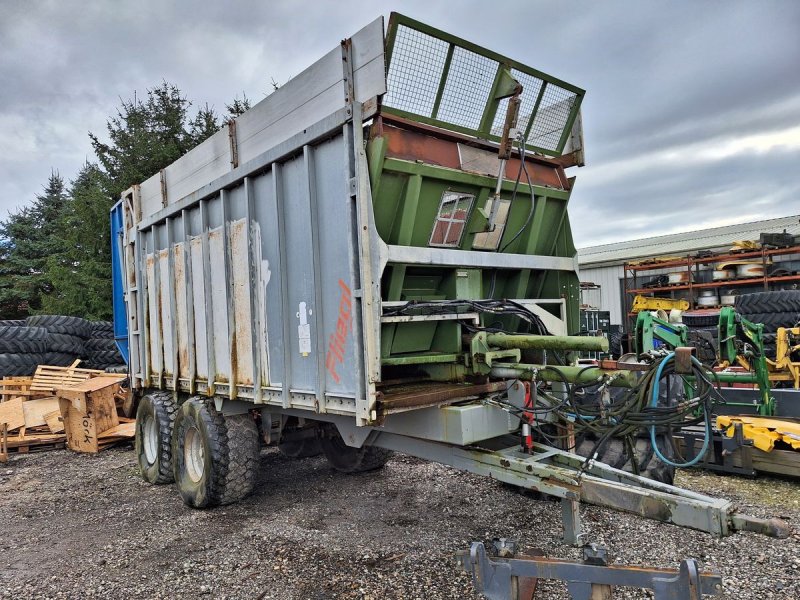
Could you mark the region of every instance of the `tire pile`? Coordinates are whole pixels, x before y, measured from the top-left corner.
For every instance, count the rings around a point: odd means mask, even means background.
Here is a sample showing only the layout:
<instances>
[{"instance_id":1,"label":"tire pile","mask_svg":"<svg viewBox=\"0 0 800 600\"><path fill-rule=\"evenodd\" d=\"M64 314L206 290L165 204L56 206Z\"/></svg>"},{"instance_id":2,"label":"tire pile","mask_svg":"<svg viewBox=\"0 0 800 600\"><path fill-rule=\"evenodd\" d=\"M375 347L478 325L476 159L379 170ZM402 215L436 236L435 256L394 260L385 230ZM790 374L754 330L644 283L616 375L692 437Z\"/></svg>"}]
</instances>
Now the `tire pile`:
<instances>
[{"instance_id":1,"label":"tire pile","mask_svg":"<svg viewBox=\"0 0 800 600\"><path fill-rule=\"evenodd\" d=\"M764 325L763 333L764 345L766 356L774 358L776 353L776 343L777 331L779 327L791 328L800 323L800 290L779 290L781 291L764 292L740 295L735 298L735 310L747 320Z\"/></svg>"},{"instance_id":2,"label":"tire pile","mask_svg":"<svg viewBox=\"0 0 800 600\"><path fill-rule=\"evenodd\" d=\"M696 347L697 357L703 364L712 364L716 361L718 346L718 331L719 311L709 314L702 314L696 315L688 314L684 314L683 318L683 322L687 327L687 336L690 345Z\"/></svg>"},{"instance_id":3,"label":"tire pile","mask_svg":"<svg viewBox=\"0 0 800 600\"><path fill-rule=\"evenodd\" d=\"M104 369L121 365L123 361L114 341L112 324L108 322L91 322L78 317L51 315L35 315L23 320L10 320L0 321L0 377L33 375L38 365L67 366L80 358L83 362L81 366L87 368Z\"/></svg>"}]
</instances>

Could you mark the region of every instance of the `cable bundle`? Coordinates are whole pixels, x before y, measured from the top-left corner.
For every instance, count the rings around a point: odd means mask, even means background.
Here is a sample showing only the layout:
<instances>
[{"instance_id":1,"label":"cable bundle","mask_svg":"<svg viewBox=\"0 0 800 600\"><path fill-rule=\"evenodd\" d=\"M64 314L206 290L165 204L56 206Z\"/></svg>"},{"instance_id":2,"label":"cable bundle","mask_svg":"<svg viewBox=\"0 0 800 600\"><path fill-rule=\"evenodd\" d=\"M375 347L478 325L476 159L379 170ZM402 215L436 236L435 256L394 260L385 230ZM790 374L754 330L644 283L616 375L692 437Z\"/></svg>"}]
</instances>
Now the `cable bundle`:
<instances>
[{"instance_id":1,"label":"cable bundle","mask_svg":"<svg viewBox=\"0 0 800 600\"><path fill-rule=\"evenodd\" d=\"M385 309L385 316L395 316L413 314L433 315L471 311L483 314L487 313L503 316L516 316L528 324L528 331L523 333L533 333L539 335L550 335L550 334L540 317L522 305L511 300L444 300L442 301L410 301L402 306ZM469 331L485 331L491 333L506 333L511 334L524 332L507 330L501 326L482 327L465 322L461 324Z\"/></svg>"}]
</instances>

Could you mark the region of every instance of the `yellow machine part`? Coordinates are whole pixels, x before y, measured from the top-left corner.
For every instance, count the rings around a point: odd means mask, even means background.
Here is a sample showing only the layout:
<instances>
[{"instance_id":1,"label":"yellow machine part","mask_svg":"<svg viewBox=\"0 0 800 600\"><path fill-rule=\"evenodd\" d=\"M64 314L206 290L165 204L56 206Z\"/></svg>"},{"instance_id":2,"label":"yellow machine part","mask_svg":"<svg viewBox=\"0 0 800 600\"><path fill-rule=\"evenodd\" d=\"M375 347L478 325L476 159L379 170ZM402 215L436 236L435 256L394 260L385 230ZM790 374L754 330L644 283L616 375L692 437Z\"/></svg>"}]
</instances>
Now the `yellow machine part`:
<instances>
[{"instance_id":1,"label":"yellow machine part","mask_svg":"<svg viewBox=\"0 0 800 600\"><path fill-rule=\"evenodd\" d=\"M781 441L789 445L792 449L800 451L800 422L765 417L737 416L718 416L716 421L717 429L723 429L728 437L734 437L735 424L740 423L742 427L742 433L745 438L753 441L755 447L765 452L772 451L776 442Z\"/></svg>"},{"instance_id":2,"label":"yellow machine part","mask_svg":"<svg viewBox=\"0 0 800 600\"><path fill-rule=\"evenodd\" d=\"M689 309L689 302L683 299L660 298L654 297L647 297L640 295L636 295L633 302L632 308L632 312L637 313L643 310L665 310L663 311L678 310L685 311Z\"/></svg>"}]
</instances>

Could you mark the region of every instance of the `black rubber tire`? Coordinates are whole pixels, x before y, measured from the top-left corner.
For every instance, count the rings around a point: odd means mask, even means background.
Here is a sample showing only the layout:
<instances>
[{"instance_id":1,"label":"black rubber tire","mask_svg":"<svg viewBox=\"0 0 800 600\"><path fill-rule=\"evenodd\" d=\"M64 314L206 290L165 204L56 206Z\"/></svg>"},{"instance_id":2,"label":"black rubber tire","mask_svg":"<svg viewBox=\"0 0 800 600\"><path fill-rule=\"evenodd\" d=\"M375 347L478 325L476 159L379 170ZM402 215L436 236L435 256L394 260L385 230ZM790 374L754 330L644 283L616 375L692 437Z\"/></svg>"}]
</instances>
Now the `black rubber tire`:
<instances>
[{"instance_id":1,"label":"black rubber tire","mask_svg":"<svg viewBox=\"0 0 800 600\"><path fill-rule=\"evenodd\" d=\"M91 333L91 326L89 322L84 319L77 317L54 315L33 315L26 319L28 326L34 326L43 327L51 333L57 333L75 336L85 339L89 338Z\"/></svg>"},{"instance_id":2,"label":"black rubber tire","mask_svg":"<svg viewBox=\"0 0 800 600\"><path fill-rule=\"evenodd\" d=\"M225 417L215 410L213 399L192 398L182 405L177 414L172 439L173 472L176 485L184 503L197 509L235 502L245 497L252 491L259 462L259 446L257 426L249 413ZM202 473L194 480L186 463L186 441L190 433L197 436L203 452Z\"/></svg>"},{"instance_id":3,"label":"black rubber tire","mask_svg":"<svg viewBox=\"0 0 800 600\"><path fill-rule=\"evenodd\" d=\"M660 461L653 450L649 436L642 435L636 438L634 450L636 463L639 469L639 474L650 479L671 485L673 484L676 469ZM628 472L634 472L631 458L623 439L613 438L597 449L597 461L605 463L615 468L624 470ZM669 459L674 459L674 454L671 444L665 435L657 434L657 440L659 451ZM586 439L579 441L575 453L587 457L596 444L596 440Z\"/></svg>"},{"instance_id":4,"label":"black rubber tire","mask_svg":"<svg viewBox=\"0 0 800 600\"><path fill-rule=\"evenodd\" d=\"M237 502L248 496L253 490L260 463L260 441L257 426L252 414L248 413L238 415L229 415L224 418L227 429L228 457L228 472L225 479L224 492L219 504L224 505Z\"/></svg>"},{"instance_id":5,"label":"black rubber tire","mask_svg":"<svg viewBox=\"0 0 800 600\"><path fill-rule=\"evenodd\" d=\"M109 321L97 321L95 322L91 322L90 335L91 338L97 338L112 339L114 338L113 323Z\"/></svg>"},{"instance_id":6,"label":"black rubber tire","mask_svg":"<svg viewBox=\"0 0 800 600\"><path fill-rule=\"evenodd\" d=\"M716 361L718 352L718 327L705 327L703 328L688 329L687 334L687 338L690 346L694 346L696 350L696 356L703 364L710 365Z\"/></svg>"},{"instance_id":7,"label":"black rubber tire","mask_svg":"<svg viewBox=\"0 0 800 600\"><path fill-rule=\"evenodd\" d=\"M749 321L764 324L764 333L775 333L779 327L790 328L794 327L800 320L800 311L796 312L787 312L775 312L759 313L743 314L742 316Z\"/></svg>"},{"instance_id":8,"label":"black rubber tire","mask_svg":"<svg viewBox=\"0 0 800 600\"><path fill-rule=\"evenodd\" d=\"M96 338L94 337L87 340L84 345L85 351L89 353L104 351L109 351L118 352L116 342L113 338Z\"/></svg>"},{"instance_id":9,"label":"black rubber tire","mask_svg":"<svg viewBox=\"0 0 800 600\"><path fill-rule=\"evenodd\" d=\"M27 325L25 319L20 319L18 320L0 320L0 326L15 327L23 327Z\"/></svg>"},{"instance_id":10,"label":"black rubber tire","mask_svg":"<svg viewBox=\"0 0 800 600\"><path fill-rule=\"evenodd\" d=\"M763 336L764 353L766 357L770 359L775 360L777 352L777 333L764 333Z\"/></svg>"},{"instance_id":11,"label":"black rubber tire","mask_svg":"<svg viewBox=\"0 0 800 600\"><path fill-rule=\"evenodd\" d=\"M323 452L319 438L318 431L311 437L303 437L300 439L291 439L291 431L300 429L298 420L294 417L289 417L284 427L278 448L281 453L289 458L297 459L306 458L317 456ZM310 427L306 426L306 428L317 429L317 427Z\"/></svg>"},{"instance_id":12,"label":"black rubber tire","mask_svg":"<svg viewBox=\"0 0 800 600\"><path fill-rule=\"evenodd\" d=\"M696 328L718 326L719 318L719 314L709 315L691 315L685 314L681 317L683 322L689 329Z\"/></svg>"},{"instance_id":13,"label":"black rubber tire","mask_svg":"<svg viewBox=\"0 0 800 600\"><path fill-rule=\"evenodd\" d=\"M49 366L70 366L75 360L79 358L79 355L71 353L53 352L48 352L45 356L45 364ZM78 365L82 367L83 369L83 365Z\"/></svg>"},{"instance_id":14,"label":"black rubber tire","mask_svg":"<svg viewBox=\"0 0 800 600\"><path fill-rule=\"evenodd\" d=\"M48 338L46 329L39 327L15 326L0 326L0 353L41 353L47 351L47 344Z\"/></svg>"},{"instance_id":15,"label":"black rubber tire","mask_svg":"<svg viewBox=\"0 0 800 600\"><path fill-rule=\"evenodd\" d=\"M623 334L621 330L616 331L612 331L608 337L609 343L609 352L612 356L612 358L617 359L621 356L622 352L622 338Z\"/></svg>"},{"instance_id":16,"label":"black rubber tire","mask_svg":"<svg viewBox=\"0 0 800 600\"><path fill-rule=\"evenodd\" d=\"M736 296L735 307L740 314L745 315L760 313L787 312L791 312L800 313L800 290L778 290L776 291L745 294Z\"/></svg>"},{"instance_id":17,"label":"black rubber tire","mask_svg":"<svg viewBox=\"0 0 800 600\"><path fill-rule=\"evenodd\" d=\"M170 392L151 392L141 397L136 414L136 425L135 448L137 460L142 478L149 483L156 484L170 483L174 481L172 459L172 436L176 415L179 408ZM145 447L149 441L149 436L154 433L149 426L151 418L156 425L155 455L152 460L148 459Z\"/></svg>"},{"instance_id":18,"label":"black rubber tire","mask_svg":"<svg viewBox=\"0 0 800 600\"><path fill-rule=\"evenodd\" d=\"M390 450L372 446L364 446L357 448L347 446L334 424L327 424L320 428L320 441L323 454L333 468L340 472L352 474L370 471L382 468L393 454Z\"/></svg>"},{"instance_id":19,"label":"black rubber tire","mask_svg":"<svg viewBox=\"0 0 800 600\"><path fill-rule=\"evenodd\" d=\"M11 376L27 376L32 375L40 364L45 364L46 360L46 354L42 353L2 353L0 356L0 377Z\"/></svg>"},{"instance_id":20,"label":"black rubber tire","mask_svg":"<svg viewBox=\"0 0 800 600\"><path fill-rule=\"evenodd\" d=\"M87 362L99 365L107 365L107 366L119 364L124 364L124 360L118 350L114 349L115 350L106 350L90 352L86 352L84 355Z\"/></svg>"},{"instance_id":21,"label":"black rubber tire","mask_svg":"<svg viewBox=\"0 0 800 600\"><path fill-rule=\"evenodd\" d=\"M47 340L47 347L48 351L53 352L67 353L79 355L83 355L85 348L83 339L79 337L71 335L49 332Z\"/></svg>"}]
</instances>

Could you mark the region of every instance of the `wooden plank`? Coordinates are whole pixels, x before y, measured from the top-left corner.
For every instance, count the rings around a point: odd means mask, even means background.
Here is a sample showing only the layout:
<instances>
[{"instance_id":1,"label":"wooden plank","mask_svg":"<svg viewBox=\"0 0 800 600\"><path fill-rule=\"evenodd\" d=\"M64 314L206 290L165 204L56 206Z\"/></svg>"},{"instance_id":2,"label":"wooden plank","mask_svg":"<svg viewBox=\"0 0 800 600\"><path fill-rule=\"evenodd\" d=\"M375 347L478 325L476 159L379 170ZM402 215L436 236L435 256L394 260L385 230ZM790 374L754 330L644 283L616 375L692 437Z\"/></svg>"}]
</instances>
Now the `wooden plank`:
<instances>
[{"instance_id":1,"label":"wooden plank","mask_svg":"<svg viewBox=\"0 0 800 600\"><path fill-rule=\"evenodd\" d=\"M117 414L114 393L118 383L112 381L112 384L93 391L73 394L74 400L69 397L60 397L59 402L69 449L80 452L95 453L99 451L98 440L99 434L119 425L119 419ZM65 391L74 393L74 390L60 390L60 393Z\"/></svg>"},{"instance_id":2,"label":"wooden plank","mask_svg":"<svg viewBox=\"0 0 800 600\"><path fill-rule=\"evenodd\" d=\"M8 436L8 448L15 448L28 447L46 444L51 444L65 441L65 436L62 434L53 434L43 435Z\"/></svg>"},{"instance_id":3,"label":"wooden plank","mask_svg":"<svg viewBox=\"0 0 800 600\"><path fill-rule=\"evenodd\" d=\"M50 413L54 411L58 411L59 407L58 398L54 396L44 398L24 401L22 405L24 415L25 425L28 428L44 425L46 425L45 414Z\"/></svg>"},{"instance_id":4,"label":"wooden plank","mask_svg":"<svg viewBox=\"0 0 800 600\"><path fill-rule=\"evenodd\" d=\"M126 375L112 374L107 376L91 378L57 390L58 397L76 397L81 394L90 393L107 387L114 386L125 379Z\"/></svg>"},{"instance_id":5,"label":"wooden plank","mask_svg":"<svg viewBox=\"0 0 800 600\"><path fill-rule=\"evenodd\" d=\"M64 399L60 399L60 408L64 424L67 443L68 447L74 451L94 453L98 451L97 444L97 435L95 427L95 421L88 412L81 411L77 410L69 400Z\"/></svg>"},{"instance_id":6,"label":"wooden plank","mask_svg":"<svg viewBox=\"0 0 800 600\"><path fill-rule=\"evenodd\" d=\"M16 398L0 404L0 423L6 423L9 431L11 431L25 426L25 419L23 409L23 402L22 398Z\"/></svg>"},{"instance_id":7,"label":"wooden plank","mask_svg":"<svg viewBox=\"0 0 800 600\"><path fill-rule=\"evenodd\" d=\"M2 423L0 426L0 463L5 463L8 459L8 428L6 423Z\"/></svg>"},{"instance_id":8,"label":"wooden plank","mask_svg":"<svg viewBox=\"0 0 800 600\"><path fill-rule=\"evenodd\" d=\"M61 414L60 408L58 408L54 411L46 414L44 416L47 425L51 433L63 433L65 428ZM57 403L58 406L58 400Z\"/></svg>"},{"instance_id":9,"label":"wooden plank","mask_svg":"<svg viewBox=\"0 0 800 600\"><path fill-rule=\"evenodd\" d=\"M135 437L136 426L135 422L129 422L125 423L122 423L99 434L97 438L101 439L113 437L126 438L131 438Z\"/></svg>"}]
</instances>

